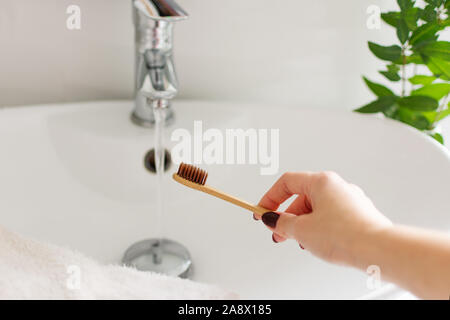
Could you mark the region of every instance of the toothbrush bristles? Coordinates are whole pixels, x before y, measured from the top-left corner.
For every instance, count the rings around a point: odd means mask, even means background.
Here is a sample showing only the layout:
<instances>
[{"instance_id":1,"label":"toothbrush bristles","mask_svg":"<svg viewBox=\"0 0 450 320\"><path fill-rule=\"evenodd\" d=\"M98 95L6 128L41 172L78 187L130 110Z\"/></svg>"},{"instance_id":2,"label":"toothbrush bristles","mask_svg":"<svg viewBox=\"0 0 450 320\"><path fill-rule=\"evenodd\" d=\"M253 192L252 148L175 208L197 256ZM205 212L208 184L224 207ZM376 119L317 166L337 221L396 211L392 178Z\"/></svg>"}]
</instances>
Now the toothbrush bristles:
<instances>
[{"instance_id":1,"label":"toothbrush bristles","mask_svg":"<svg viewBox=\"0 0 450 320\"><path fill-rule=\"evenodd\" d=\"M208 175L207 171L203 170L199 168L189 164L181 163L178 170L177 175L187 180L201 185L205 185Z\"/></svg>"}]
</instances>

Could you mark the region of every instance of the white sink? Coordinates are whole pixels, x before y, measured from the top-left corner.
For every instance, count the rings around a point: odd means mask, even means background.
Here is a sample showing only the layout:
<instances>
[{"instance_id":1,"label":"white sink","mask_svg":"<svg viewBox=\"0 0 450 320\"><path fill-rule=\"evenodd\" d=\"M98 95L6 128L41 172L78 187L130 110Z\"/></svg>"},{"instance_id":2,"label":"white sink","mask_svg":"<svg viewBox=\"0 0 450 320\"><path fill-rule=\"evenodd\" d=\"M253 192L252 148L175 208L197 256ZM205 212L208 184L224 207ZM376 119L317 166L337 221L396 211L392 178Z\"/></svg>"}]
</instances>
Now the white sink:
<instances>
[{"instance_id":1,"label":"white sink","mask_svg":"<svg viewBox=\"0 0 450 320\"><path fill-rule=\"evenodd\" d=\"M105 263L118 263L128 246L139 240L152 237L155 231L154 197L155 177L143 168L143 157L153 145L152 130L135 126L128 120L133 103L118 101L0 109L0 135L1 157L0 178L0 224L27 236L76 249ZM258 165L221 165L201 166L209 171L208 183L255 203L283 171L309 170L334 170L347 179L361 186L374 201L379 209L397 223L450 230L450 198L448 194L450 178L449 152L429 138L406 126L392 121L343 111L303 108L286 109L275 106L257 106L235 103L175 101L176 124L167 131L180 127L193 130L193 120L203 120L204 129L211 128L280 128L280 170L276 176L261 176ZM273 244L270 233L261 223L253 220L251 214L229 204L184 187L172 181L168 172L166 186L167 194L165 236L184 244L191 252L194 265L194 280L216 284L239 293L243 298L287 299L294 298L358 298L371 292L366 286L367 275L361 272L328 264L299 249L295 243Z\"/></svg>"}]
</instances>

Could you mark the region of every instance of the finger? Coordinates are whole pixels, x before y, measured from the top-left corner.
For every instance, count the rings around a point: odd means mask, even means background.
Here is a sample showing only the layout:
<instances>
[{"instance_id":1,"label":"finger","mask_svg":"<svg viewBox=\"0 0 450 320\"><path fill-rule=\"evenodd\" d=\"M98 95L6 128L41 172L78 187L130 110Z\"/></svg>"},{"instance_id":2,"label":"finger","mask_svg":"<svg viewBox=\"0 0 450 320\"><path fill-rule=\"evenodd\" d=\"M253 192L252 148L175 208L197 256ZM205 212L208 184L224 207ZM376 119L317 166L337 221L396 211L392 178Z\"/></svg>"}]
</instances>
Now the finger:
<instances>
[{"instance_id":1,"label":"finger","mask_svg":"<svg viewBox=\"0 0 450 320\"><path fill-rule=\"evenodd\" d=\"M280 205L294 194L309 194L310 186L312 179L313 174L306 172L289 172L282 175L260 200L259 205L270 210L277 210Z\"/></svg>"},{"instance_id":2,"label":"finger","mask_svg":"<svg viewBox=\"0 0 450 320\"><path fill-rule=\"evenodd\" d=\"M284 241L287 239L283 237L274 232L272 234L272 239L275 243L279 243Z\"/></svg>"},{"instance_id":3,"label":"finger","mask_svg":"<svg viewBox=\"0 0 450 320\"><path fill-rule=\"evenodd\" d=\"M291 204L286 210L287 213L291 213L297 215L303 214L307 214L312 212L311 204L309 202L308 198L304 195L299 195ZM272 240L276 243L284 242L287 239L283 237L274 232L272 236Z\"/></svg>"},{"instance_id":4,"label":"finger","mask_svg":"<svg viewBox=\"0 0 450 320\"><path fill-rule=\"evenodd\" d=\"M310 213L312 212L312 208L307 196L305 195L299 195L289 206L286 210L286 212L291 213L297 215Z\"/></svg>"},{"instance_id":5,"label":"finger","mask_svg":"<svg viewBox=\"0 0 450 320\"><path fill-rule=\"evenodd\" d=\"M268 212L262 215L262 220L267 227L273 232L282 237L286 239L295 238L295 235L299 232L296 229L299 220L303 216L298 216L293 214L280 212Z\"/></svg>"}]
</instances>

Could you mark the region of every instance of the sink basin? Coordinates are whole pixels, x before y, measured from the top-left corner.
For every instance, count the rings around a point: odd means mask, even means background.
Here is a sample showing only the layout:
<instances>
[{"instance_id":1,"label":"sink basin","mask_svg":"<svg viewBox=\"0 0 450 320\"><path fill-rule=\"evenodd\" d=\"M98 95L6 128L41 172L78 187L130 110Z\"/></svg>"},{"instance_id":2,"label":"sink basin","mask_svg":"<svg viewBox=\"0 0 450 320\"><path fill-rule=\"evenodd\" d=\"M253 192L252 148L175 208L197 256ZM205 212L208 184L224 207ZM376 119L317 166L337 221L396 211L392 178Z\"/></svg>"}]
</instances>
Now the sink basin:
<instances>
[{"instance_id":1,"label":"sink basin","mask_svg":"<svg viewBox=\"0 0 450 320\"><path fill-rule=\"evenodd\" d=\"M10 229L36 239L75 249L104 263L118 263L127 247L139 240L153 237L156 231L155 208L155 177L143 167L144 155L153 147L153 130L135 126L129 119L132 103L128 101L103 102L9 108L0 109L0 138L1 154L0 181L0 223ZM397 223L450 230L450 198L448 194L450 175L449 151L410 127L389 120L342 111L313 108L288 108L234 103L175 101L176 123L167 129L168 148L176 144L168 138L175 128L184 128L192 132L194 120L202 120L204 128L230 129L237 128L280 128L280 160L278 173L274 175L260 175L260 165L200 165L209 171L209 184L255 203L284 171L313 170L333 170L364 189L380 210ZM173 182L170 176L177 166L173 165L165 180L166 200L164 223L164 235L185 245L190 251L194 265L192 278L202 282L213 283L236 292L243 298L268 299L357 298L371 293L366 284L366 273L325 263L299 248L293 241L274 245L269 231L259 222L255 222L249 212Z\"/></svg>"}]
</instances>

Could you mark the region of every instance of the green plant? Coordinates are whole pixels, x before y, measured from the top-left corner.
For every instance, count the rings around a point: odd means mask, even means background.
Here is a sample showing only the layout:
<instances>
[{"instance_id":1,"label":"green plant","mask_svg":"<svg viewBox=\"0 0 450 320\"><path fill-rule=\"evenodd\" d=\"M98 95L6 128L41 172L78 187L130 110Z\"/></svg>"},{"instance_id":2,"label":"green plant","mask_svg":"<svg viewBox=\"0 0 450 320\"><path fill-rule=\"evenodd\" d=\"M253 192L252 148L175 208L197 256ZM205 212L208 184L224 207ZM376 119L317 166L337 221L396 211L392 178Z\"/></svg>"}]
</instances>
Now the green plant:
<instances>
[{"instance_id":1,"label":"green plant","mask_svg":"<svg viewBox=\"0 0 450 320\"><path fill-rule=\"evenodd\" d=\"M368 41L369 50L378 58L387 62L386 69L378 72L390 81L399 83L400 94L397 94L392 90L381 84L373 82L365 77L363 79L370 90L377 96L376 100L356 110L361 113L382 113L387 117L403 122L425 132L438 141L443 144L443 137L434 130L438 122L450 115L450 104L448 100L450 89L450 42L440 40L439 36L450 24L448 13L450 6L450 0L425 0L426 6L419 7L414 0L396 0L401 10L382 13L381 17L384 22L396 29L399 45L384 46Z\"/></svg>"}]
</instances>

